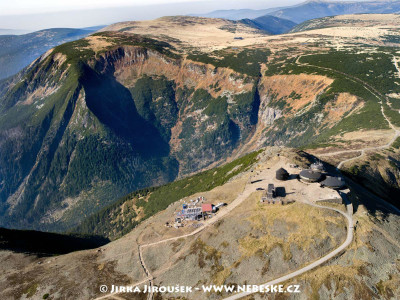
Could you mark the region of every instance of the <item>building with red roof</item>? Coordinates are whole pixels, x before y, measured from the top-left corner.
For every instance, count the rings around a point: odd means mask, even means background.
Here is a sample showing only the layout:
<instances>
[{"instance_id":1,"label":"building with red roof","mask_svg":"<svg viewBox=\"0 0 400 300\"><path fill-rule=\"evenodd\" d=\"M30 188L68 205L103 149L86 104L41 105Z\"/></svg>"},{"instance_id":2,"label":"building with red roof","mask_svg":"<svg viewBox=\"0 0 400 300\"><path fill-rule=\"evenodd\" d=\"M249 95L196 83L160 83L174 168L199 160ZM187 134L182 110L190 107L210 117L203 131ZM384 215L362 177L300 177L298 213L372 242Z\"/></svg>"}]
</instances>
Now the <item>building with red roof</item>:
<instances>
[{"instance_id":1,"label":"building with red roof","mask_svg":"<svg viewBox=\"0 0 400 300\"><path fill-rule=\"evenodd\" d=\"M212 204L202 204L202 212L205 213L211 213L213 211L213 207Z\"/></svg>"}]
</instances>

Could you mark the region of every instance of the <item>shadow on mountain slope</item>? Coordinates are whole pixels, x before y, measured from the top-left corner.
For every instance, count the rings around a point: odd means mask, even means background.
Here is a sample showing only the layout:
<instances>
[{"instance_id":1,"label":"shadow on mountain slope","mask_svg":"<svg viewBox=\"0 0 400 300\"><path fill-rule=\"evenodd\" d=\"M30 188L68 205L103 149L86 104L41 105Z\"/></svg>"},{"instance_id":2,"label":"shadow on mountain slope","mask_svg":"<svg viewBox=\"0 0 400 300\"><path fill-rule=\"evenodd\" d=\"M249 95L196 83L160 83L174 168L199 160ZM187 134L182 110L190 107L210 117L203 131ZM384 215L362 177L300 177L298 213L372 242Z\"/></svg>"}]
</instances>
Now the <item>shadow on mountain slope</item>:
<instances>
[{"instance_id":1,"label":"shadow on mountain slope","mask_svg":"<svg viewBox=\"0 0 400 300\"><path fill-rule=\"evenodd\" d=\"M0 249L9 250L20 253L35 254L41 256L46 256L60 254L64 254L76 251L96 248L108 243L110 239L98 236L68 235L44 232L37 231L13 230L2 228L0 228Z\"/></svg>"},{"instance_id":2,"label":"shadow on mountain slope","mask_svg":"<svg viewBox=\"0 0 400 300\"><path fill-rule=\"evenodd\" d=\"M144 156L167 156L169 153L169 144L163 140L161 135L155 127L139 115L131 95L130 91L117 81L114 77L100 74L91 69L87 65L84 70L84 75L81 81L86 93L86 103L88 107L102 123L112 130L114 134L132 144L139 153Z\"/></svg>"}]
</instances>

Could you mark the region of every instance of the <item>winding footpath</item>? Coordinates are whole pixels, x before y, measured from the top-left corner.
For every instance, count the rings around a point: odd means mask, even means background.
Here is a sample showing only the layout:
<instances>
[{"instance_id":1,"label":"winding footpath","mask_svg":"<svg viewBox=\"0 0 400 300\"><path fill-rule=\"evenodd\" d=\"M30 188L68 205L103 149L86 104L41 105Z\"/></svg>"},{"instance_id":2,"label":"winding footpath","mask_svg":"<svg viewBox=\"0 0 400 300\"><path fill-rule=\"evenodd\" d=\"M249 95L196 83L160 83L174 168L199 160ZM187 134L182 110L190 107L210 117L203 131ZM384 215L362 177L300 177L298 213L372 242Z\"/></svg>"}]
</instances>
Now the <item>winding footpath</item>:
<instances>
[{"instance_id":1,"label":"winding footpath","mask_svg":"<svg viewBox=\"0 0 400 300\"><path fill-rule=\"evenodd\" d=\"M338 255L348 247L352 243L353 237L353 222L352 215L353 211L352 204L347 204L347 213L342 212L341 210L329 207L318 205L308 201L306 202L302 202L311 206L323 209L331 210L339 213L345 217L348 223L346 240L340 246L321 258L304 267L293 272L283 276L259 285L276 285L284 282L298 276L311 270L317 267ZM251 292L242 292L223 299L226 300L233 300L242 298L249 295L254 294Z\"/></svg>"},{"instance_id":2,"label":"winding footpath","mask_svg":"<svg viewBox=\"0 0 400 300\"><path fill-rule=\"evenodd\" d=\"M271 281L264 284L267 285L277 284L298 276L312 269L313 269L326 262L340 253L350 245L353 239L353 221L352 217L353 209L352 204L347 204L347 214L338 209L324 206L318 205L310 201L306 201L305 204L315 207L334 211L339 213L345 217L348 223L347 230L347 237L343 244L323 257L312 263L298 270ZM212 225L228 214L250 196L256 189L250 185L246 186L243 192L230 204L222 211L213 218L207 220L203 226L188 234L170 238L151 243L145 244L139 246L139 255L142 266L152 287L152 283L153 277L145 264L142 251L144 248L161 244L196 235L208 227ZM239 293L224 299L239 299L252 293ZM148 299L152 299L153 295L152 293L148 294Z\"/></svg>"},{"instance_id":3,"label":"winding footpath","mask_svg":"<svg viewBox=\"0 0 400 300\"><path fill-rule=\"evenodd\" d=\"M387 144L379 146L363 148L362 149L348 150L327 153L325 154L321 154L318 156L329 156L338 155L357 152L361 152L360 155L347 159L343 160L338 164L337 169L341 169L344 164L350 161L352 161L360 158L365 155L367 151L372 151L383 150L391 147L396 140L400 135L400 131L393 125L384 112L383 106L381 104L381 111L383 116L388 123L391 128L395 131L395 133L393 137Z\"/></svg>"},{"instance_id":4,"label":"winding footpath","mask_svg":"<svg viewBox=\"0 0 400 300\"><path fill-rule=\"evenodd\" d=\"M400 130L394 126L387 116L384 111L383 101L385 101L390 108L390 106L388 98L373 87L359 78L353 76L340 71L325 67L318 66L306 63L301 63L299 59L303 56L299 56L296 60L296 64L303 66L313 67L327 71L330 71L344 76L351 81L360 83L361 85L375 97L379 99L379 103L381 107L381 113L384 118L395 133L392 139L386 144L381 146L363 148L359 149L345 150L327 153L317 155L320 156L331 156L351 153L355 153L360 152L360 155L347 159L340 161L337 167L339 169L341 169L345 163L358 159L362 157L369 151L374 151L386 149L392 146L393 144L400 135ZM398 71L400 77L400 72L399 68L397 64L397 61L394 57L395 66Z\"/></svg>"},{"instance_id":5,"label":"winding footpath","mask_svg":"<svg viewBox=\"0 0 400 300\"><path fill-rule=\"evenodd\" d=\"M335 208L315 204L310 201L304 201L302 202L313 207L334 211L344 216L347 221L347 235L345 241L338 247L319 259L295 271L260 285L276 285L287 281L305 273L325 263L344 251L352 242L354 229L353 222L353 208L351 202L346 205L347 213ZM131 286L137 286L149 281L149 287L152 287L154 278L145 263L143 256L143 250L148 247L154 246L184 238L190 237L196 235L217 222L246 200L255 189L255 188L247 184L242 193L230 204L223 210L213 218L205 221L203 226L187 234L158 241L150 243L138 245L139 260L147 277L142 281ZM395 133L392 139L385 145L352 150L345 150L323 154L319 156L329 156L360 152L359 156L354 157L340 161L337 167L339 169L347 162L357 159L365 155L366 151L373 151L385 149L390 147L400 135L400 131L393 125L384 112L383 101L389 102L387 98L374 88L360 79L336 70L328 68L307 64L299 62L301 55L296 60L297 65L310 66L321 69L334 72L342 75L354 82L360 83L371 93L380 100L381 112L383 116ZM252 294L251 292L243 292L225 298L225 300L232 300L239 299ZM96 298L96 300L111 298L120 293L113 293ZM153 293L148 293L148 300L153 299ZM396 63L396 69L400 72Z\"/></svg>"},{"instance_id":6,"label":"winding footpath","mask_svg":"<svg viewBox=\"0 0 400 300\"><path fill-rule=\"evenodd\" d=\"M256 189L253 185L247 184L242 193L238 195L236 199L223 210L213 218L206 221L203 226L187 234L162 240L150 243L138 245L139 256L139 260L146 275L146 277L143 281L130 285L134 287L148 282L150 287L152 287L154 278L145 263L143 256L143 250L148 247L154 246L184 238L190 237L196 235L217 222L227 215L246 200ZM331 210L341 214L346 218L348 224L347 227L347 237L343 244L323 257L302 268L266 283L259 285L268 285L279 284L302 274L319 266L336 256L346 249L351 243L353 239L353 224L352 213L353 211L352 204L347 204L347 213L335 208L318 205L310 201L304 201L303 203L318 208ZM237 299L250 295L252 293L239 293L226 298L230 300ZM108 298L112 298L121 293L117 292L116 293L108 294L94 299L99 300ZM153 292L147 294L147 299L153 299Z\"/></svg>"},{"instance_id":7,"label":"winding footpath","mask_svg":"<svg viewBox=\"0 0 400 300\"><path fill-rule=\"evenodd\" d=\"M138 283L131 285L132 287L148 282L150 289L153 285L154 278L149 270L146 265L143 256L143 249L149 247L158 245L169 242L176 241L176 240L193 236L201 232L210 226L214 224L220 220L238 206L245 200L256 190L251 188L246 188L249 185L246 185L243 192L237 196L237 198L223 210L222 210L214 217L205 221L203 226L198 228L190 233L183 235L162 240L150 243L144 244L138 244L139 261L147 277L142 281ZM105 299L120 294L119 292L110 294L99 297L94 300ZM148 294L147 299L153 299L153 293L152 291Z\"/></svg>"}]
</instances>

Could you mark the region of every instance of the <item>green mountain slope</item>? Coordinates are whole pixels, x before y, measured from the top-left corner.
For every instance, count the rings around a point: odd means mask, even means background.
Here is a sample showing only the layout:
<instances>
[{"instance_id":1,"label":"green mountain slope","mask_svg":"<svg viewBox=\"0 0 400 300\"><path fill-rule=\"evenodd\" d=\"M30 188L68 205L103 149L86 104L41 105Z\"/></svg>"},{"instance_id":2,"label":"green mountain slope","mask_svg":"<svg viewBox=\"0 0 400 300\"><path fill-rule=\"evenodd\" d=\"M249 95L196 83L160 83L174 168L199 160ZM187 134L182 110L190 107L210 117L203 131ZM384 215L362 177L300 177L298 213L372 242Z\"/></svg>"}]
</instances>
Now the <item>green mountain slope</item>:
<instances>
[{"instance_id":1,"label":"green mountain slope","mask_svg":"<svg viewBox=\"0 0 400 300\"><path fill-rule=\"evenodd\" d=\"M19 227L35 226L47 228L45 224L39 225L39 219L50 209L59 209L69 205L61 202L68 197L78 197L81 190L90 189L92 195L84 197L89 203L81 203L78 216L71 212L70 221L74 222L96 207L95 202L97 197L110 200L138 187L161 183L175 178L177 171L176 163L167 157L169 147L153 125L140 116L133 103L130 92L115 81L99 74L85 64L84 57L87 53L70 52L58 59L64 48L55 49L53 53L39 61L25 73L23 81L8 90L1 102L1 135L5 146L1 148L2 208L3 219L1 224ZM39 85L47 90L41 95L27 95L31 91L36 91ZM29 104L29 97L34 97L36 101ZM114 101L114 95L119 95L119 101ZM12 199L6 204L6 198ZM97 189L102 190L99 196ZM27 99L22 103L22 98Z\"/></svg>"},{"instance_id":2,"label":"green mountain slope","mask_svg":"<svg viewBox=\"0 0 400 300\"><path fill-rule=\"evenodd\" d=\"M292 147L350 149L392 138L391 128L386 118L396 126L400 124L398 109L399 80L394 60L396 48L380 47L373 51L363 45L356 51L328 46L311 45L305 54L303 45L277 50L276 45L241 46L212 49L190 48L177 33L174 38L161 34L152 38L126 32L137 28L129 22L109 27L112 31L98 33L84 39L60 45L44 55L22 73L0 83L0 225L18 228L32 228L44 230L68 230L77 226L82 220L116 201L120 197L135 190L161 185L241 156L269 145L287 145ZM213 20L179 17L165 18L140 25L154 27L158 22L184 28L191 26L217 27L216 32L229 41L235 36L227 27L219 28L223 22ZM241 30L250 39L270 39L241 24ZM379 135L374 141L353 140L354 134ZM240 44L247 40L232 40Z\"/></svg>"},{"instance_id":3,"label":"green mountain slope","mask_svg":"<svg viewBox=\"0 0 400 300\"><path fill-rule=\"evenodd\" d=\"M140 190L126 195L114 203L108 206L86 219L78 226L71 231L83 234L89 233L113 239L120 237L129 232L141 222L160 211L166 209L170 204L175 202L182 198L195 194L195 193L208 191L216 187L224 184L236 175L247 170L258 161L257 155L261 152L254 152L236 160L223 166L199 173L193 176L188 177L163 186Z\"/></svg>"},{"instance_id":4,"label":"green mountain slope","mask_svg":"<svg viewBox=\"0 0 400 300\"><path fill-rule=\"evenodd\" d=\"M110 296L99 291L99 286L105 285L110 289L116 281L128 286L138 283L140 287L149 282L149 273L154 286L183 284L194 287L194 293L187 293L187 299L204 299L229 297L235 294L227 291L205 293L200 290L202 285L258 285L275 280L285 283L281 276L294 275L285 285L299 284L304 297L329 299L333 293L347 298L390 299L399 292L398 241L400 219L398 213L347 177L346 182L350 190L349 199L352 203L351 210L347 210L343 203L333 202L329 197L337 193L329 189L319 187L318 183L306 184L296 180L280 181L273 179L276 169L283 165L294 175L301 171L296 168L290 168L289 164L295 163L304 168L316 159L303 152L281 147L272 147L259 152L255 161L250 155L230 164L170 185L130 195L100 215L89 224L106 233L119 234L134 221L135 203L140 205L138 215L154 204L156 199L166 201L160 211L138 225L126 235L96 249L81 251L53 257L38 258L8 251L0 253L5 263L0 266L5 275L0 278L0 293L3 298L21 297L42 298L92 298ZM182 210L182 203L202 195L209 203L227 202L227 206L222 207L211 219L189 222L180 228L164 226L168 222L173 222L177 211ZM261 203L262 191L256 190L272 181L290 191L285 198L295 199L294 203L284 205ZM181 293L154 293L158 299L181 298ZM314 265L313 269L298 274L304 267ZM121 291L112 296L123 297L127 294ZM350 231L352 239L348 245L346 237ZM343 249L327 260L336 249ZM328 201L317 201L322 195ZM350 220L344 217L346 212L351 215ZM330 172L335 170L324 164ZM355 226L347 226L352 220ZM147 294L136 294L143 298ZM78 285L80 289L71 288Z\"/></svg>"},{"instance_id":5,"label":"green mountain slope","mask_svg":"<svg viewBox=\"0 0 400 300\"><path fill-rule=\"evenodd\" d=\"M0 108L0 124L2 141L0 168L1 184L1 225L20 228L29 227L44 229L62 230L72 226L88 215L128 192L136 189L168 182L183 174L201 169L212 163L228 156L238 142L240 129L243 140L249 135L256 122L256 106L251 108L253 102L257 103L256 79L246 75L248 93L237 95L239 101L228 114L226 97L213 97L205 88L179 87L176 80L169 80L166 76L139 74L123 84L114 75L115 70L129 55L142 56L150 63L154 60L166 60L184 69L205 68L201 65L182 65L178 55L173 53L169 44L135 36L99 34L98 38L114 39L115 46L103 49L96 59L87 39L58 46L46 56L42 57L25 72L5 83ZM173 138L183 141L171 156L172 127L179 125ZM207 122L201 122L196 114L198 109L206 111ZM206 87L213 86L218 90L218 83L209 82ZM240 105L251 106L249 110L242 110ZM136 73L136 68L132 67L131 71Z\"/></svg>"},{"instance_id":6,"label":"green mountain slope","mask_svg":"<svg viewBox=\"0 0 400 300\"><path fill-rule=\"evenodd\" d=\"M201 285L259 285L276 279L283 284L300 284L302 298L391 299L399 294L400 272L399 247L400 221L398 209L388 203L400 206L400 53L394 43L398 20L386 15L346 16L369 21L350 23L342 28L269 36L239 22L178 16L149 21L119 23L108 27L106 31L56 47L16 76L0 82L0 226L93 234L113 241L96 249L42 258L14 252L58 254L51 243L59 241L62 248L88 241L54 234L0 230L5 251L0 251L1 263L0 294L2 298L95 299L109 296L98 289L102 285L154 285L199 287L194 293L155 293L154 298L218 299L232 296L227 292L203 294ZM175 218L184 203L203 195L206 203L226 203L212 217L174 227ZM328 175L342 176L346 183L344 190L336 191L318 183L307 183L297 179L302 170L321 160ZM267 205L262 198L270 183L274 184L282 202ZM276 179L276 171L283 167L292 175L285 181ZM122 292L111 296L124 297Z\"/></svg>"}]
</instances>

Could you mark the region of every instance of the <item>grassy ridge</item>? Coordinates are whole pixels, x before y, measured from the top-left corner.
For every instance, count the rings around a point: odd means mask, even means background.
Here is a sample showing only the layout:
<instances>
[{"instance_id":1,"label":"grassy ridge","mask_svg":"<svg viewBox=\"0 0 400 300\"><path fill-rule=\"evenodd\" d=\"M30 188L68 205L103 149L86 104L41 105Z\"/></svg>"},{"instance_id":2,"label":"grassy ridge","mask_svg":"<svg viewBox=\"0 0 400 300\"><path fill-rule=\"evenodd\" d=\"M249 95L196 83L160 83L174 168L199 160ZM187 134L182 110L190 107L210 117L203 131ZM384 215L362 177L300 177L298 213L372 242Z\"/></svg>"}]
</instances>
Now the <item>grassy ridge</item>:
<instances>
[{"instance_id":1,"label":"grassy ridge","mask_svg":"<svg viewBox=\"0 0 400 300\"><path fill-rule=\"evenodd\" d=\"M383 93L399 92L400 88L396 83L395 73L397 72L392 61L392 54L383 52L375 53L358 53L350 51L331 51L326 54L318 54L302 57L301 62L333 69L356 77L371 85L379 91ZM388 50L385 48L380 51Z\"/></svg>"},{"instance_id":2,"label":"grassy ridge","mask_svg":"<svg viewBox=\"0 0 400 300\"><path fill-rule=\"evenodd\" d=\"M35 64L23 74L24 80L12 87L2 99L0 106L0 128L5 129L21 126L25 135L18 140L9 142L0 149L0 171L5 170L3 187L0 191L0 224L23 228L27 227L44 230L68 230L74 227L84 218L109 204L130 191L175 180L178 169L184 174L205 168L214 161L220 161L229 155L237 144L240 136L246 138L254 121L254 109L259 101L256 90L237 96L238 106L232 108L230 116L226 97L213 98L206 90L177 89L174 82L160 76L138 78L134 87L128 89L110 76L97 72L99 62L95 57L100 53L112 50L123 53L122 46L131 45L153 50L172 57L177 57L169 44L140 36L121 33L103 33L93 35L106 41L108 46L94 52L90 40L84 39L60 45L52 53ZM206 123L192 116L185 119L180 137L183 141L181 149L171 157L168 143L171 137L171 129L176 124L179 112L185 115L186 109L193 109L204 108L204 114L208 117ZM63 209L67 207L64 201L67 197L80 202L66 212L62 219L49 225L38 222L39 218L49 210ZM7 215L8 206L6 199L16 190L31 171L26 188L13 214ZM53 93L37 99L30 105L17 105L28 93L46 85L54 89ZM251 76L233 74L230 76L244 78L247 83L255 81ZM254 50L239 55L251 60ZM7 132L0 131L0 138L7 137ZM239 126L245 129L239 134ZM216 82L213 89L220 88ZM258 75L259 65L255 64L256 68ZM241 109L250 107L248 112ZM235 57L235 64L240 65ZM213 130L206 129L215 126Z\"/></svg>"},{"instance_id":3,"label":"grassy ridge","mask_svg":"<svg viewBox=\"0 0 400 300\"><path fill-rule=\"evenodd\" d=\"M230 68L237 72L251 76L258 76L260 73L260 64L266 63L270 54L270 49L246 49L241 51L234 49L228 49L224 50L215 51L210 54L197 52L191 53L187 58L191 60L213 65L216 67L223 67Z\"/></svg>"},{"instance_id":4,"label":"grassy ridge","mask_svg":"<svg viewBox=\"0 0 400 300\"><path fill-rule=\"evenodd\" d=\"M64 64L76 63L80 61L88 61L94 58L96 54L103 53L117 47L126 46L137 46L156 51L162 54L175 59L181 58L179 54L173 53L176 49L166 42L160 41L143 36L116 32L99 32L91 36L104 38L110 45L102 48L101 50L95 53L91 48L90 42L86 39L82 39L66 43L55 47L53 53L62 53L66 55L67 59Z\"/></svg>"},{"instance_id":5,"label":"grassy ridge","mask_svg":"<svg viewBox=\"0 0 400 300\"><path fill-rule=\"evenodd\" d=\"M273 139L284 139L288 133L301 129L302 135L290 141L289 145L294 146L304 146L304 143L311 144L325 144L330 142L330 138L345 132L355 131L365 129L388 129L389 127L380 110L379 98L373 94L358 81L352 80L340 72L356 77L361 73L370 68L377 68L373 72L368 72L379 78L378 82L388 89L395 88L390 78L386 79L382 78L383 71L379 64L372 62L366 55L354 56L348 59L345 53L332 51L328 54L314 54L301 57L300 62L310 64L307 66L298 64L295 58L288 58L284 56L279 59L269 64L265 76L290 74L294 75L303 74L314 74L326 76L335 80L328 89L322 94L318 98L311 109L304 114L287 120L279 119L276 123L280 130L273 132ZM319 125L313 121L316 115L320 113L327 113L325 109L326 105L334 101L339 93L349 93L356 96L364 101L363 107L358 112L353 114L347 119L346 114L341 121L331 128L325 127L317 128ZM382 54L379 60L387 68L390 62L390 56ZM372 86L375 81L367 76L363 76L362 80L366 79L366 82ZM325 70L318 67L326 67L334 70ZM320 134L315 134L317 129Z\"/></svg>"},{"instance_id":6,"label":"grassy ridge","mask_svg":"<svg viewBox=\"0 0 400 300\"><path fill-rule=\"evenodd\" d=\"M358 78L374 88L383 95L397 94L400 93L400 81L396 76L397 71L393 62L393 55L396 55L391 48L382 48L379 53L360 53L341 51L331 51L326 54L319 54L302 57L300 61L313 65L330 68ZM371 113L378 106L372 107L369 106L365 109L369 114L360 118L353 118L352 123L366 125L370 128L365 121L369 120L371 126L380 129L381 127L377 121ZM371 99L364 93L360 93L360 89L355 87L355 83L348 80L340 83L341 89L345 89L354 94L361 97L365 100ZM397 110L393 110L387 105L383 103L385 109L385 113L394 125L400 126L400 115ZM400 102L399 100L388 97L394 109L400 107Z\"/></svg>"}]
</instances>

